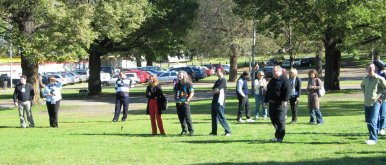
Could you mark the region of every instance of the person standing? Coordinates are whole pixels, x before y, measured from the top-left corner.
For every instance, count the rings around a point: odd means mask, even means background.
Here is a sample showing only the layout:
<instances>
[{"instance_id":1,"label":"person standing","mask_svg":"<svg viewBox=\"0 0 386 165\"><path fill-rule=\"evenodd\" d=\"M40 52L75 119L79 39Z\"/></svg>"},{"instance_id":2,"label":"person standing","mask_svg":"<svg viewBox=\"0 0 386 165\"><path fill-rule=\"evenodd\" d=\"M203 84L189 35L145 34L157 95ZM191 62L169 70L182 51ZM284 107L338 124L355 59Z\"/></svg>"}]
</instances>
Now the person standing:
<instances>
[{"instance_id":1,"label":"person standing","mask_svg":"<svg viewBox=\"0 0 386 165\"><path fill-rule=\"evenodd\" d=\"M291 123L297 123L297 113L299 101L301 93L301 78L298 77L297 71L295 68L291 68L289 72L289 78L291 86L291 87L290 106L292 114L292 119Z\"/></svg>"},{"instance_id":2,"label":"person standing","mask_svg":"<svg viewBox=\"0 0 386 165\"><path fill-rule=\"evenodd\" d=\"M194 90L192 84L190 76L184 71L179 71L178 74L178 81L175 86L174 89L175 94L176 106L178 116L181 126L182 130L180 134L183 135L187 134L187 130L189 133L192 137L194 135L194 131L191 116L190 107L190 103L192 99L194 94Z\"/></svg>"},{"instance_id":3,"label":"person standing","mask_svg":"<svg viewBox=\"0 0 386 165\"><path fill-rule=\"evenodd\" d=\"M379 122L378 126L379 134L381 135L385 135L386 133L385 131L386 127L386 92L385 90L381 96L382 103L380 108L379 117ZM375 66L375 73L382 77L386 79L386 71L384 65L386 64L380 60L374 60L373 62Z\"/></svg>"},{"instance_id":4,"label":"person standing","mask_svg":"<svg viewBox=\"0 0 386 165\"><path fill-rule=\"evenodd\" d=\"M121 111L123 105L123 116L121 120L122 122L126 121L127 115L128 115L129 97L129 90L131 87L131 80L127 78L124 71L120 71L119 74L119 76L116 82L115 87L116 93L115 112L112 122L117 122Z\"/></svg>"},{"instance_id":5,"label":"person standing","mask_svg":"<svg viewBox=\"0 0 386 165\"><path fill-rule=\"evenodd\" d=\"M229 136L231 135L231 131L225 117L224 107L225 101L225 96L227 87L226 80L224 77L223 71L220 69L216 69L216 73L219 79L217 80L212 88L213 97L212 102L211 109L212 129L210 135L217 135L217 126L219 121L220 123L225 130L225 136Z\"/></svg>"},{"instance_id":6,"label":"person standing","mask_svg":"<svg viewBox=\"0 0 386 165\"><path fill-rule=\"evenodd\" d=\"M257 120L259 117L259 113L260 105L263 109L263 111L262 116L264 120L267 118L267 107L263 106L264 99L267 87L267 82L264 77L264 72L262 71L258 71L257 74L254 84L255 94L255 119Z\"/></svg>"},{"instance_id":7,"label":"person standing","mask_svg":"<svg viewBox=\"0 0 386 165\"><path fill-rule=\"evenodd\" d=\"M285 120L286 112L285 108L287 104L290 97L291 91L290 84L288 78L284 75L282 73L282 69L279 65L273 67L273 77L269 82L267 86L267 93L266 93L264 102L265 104L269 103L269 113L271 121L276 131L275 132L275 136L276 137L271 140L273 142L277 142L281 143L283 141L285 134L285 127L286 125Z\"/></svg>"},{"instance_id":8,"label":"person standing","mask_svg":"<svg viewBox=\"0 0 386 165\"><path fill-rule=\"evenodd\" d=\"M242 118L242 113L245 109L246 117L246 122L250 122L254 122L254 120L250 119L250 106L248 97L249 93L248 85L247 81L249 78L249 73L246 71L244 71L237 81L236 87L236 91L239 103L237 118L237 120L239 123L243 123L245 122Z\"/></svg>"},{"instance_id":9,"label":"person standing","mask_svg":"<svg viewBox=\"0 0 386 165\"><path fill-rule=\"evenodd\" d=\"M320 99L318 94L318 90L322 89L322 83L320 79L318 78L318 74L316 70L313 69L308 72L309 78L307 87L308 93L308 106L310 114L310 123L313 124L322 124L324 123L322 114L320 110Z\"/></svg>"},{"instance_id":10,"label":"person standing","mask_svg":"<svg viewBox=\"0 0 386 165\"><path fill-rule=\"evenodd\" d=\"M152 134L155 135L157 134L157 124L159 129L161 135L165 135L165 131L164 131L162 119L161 117L162 111L160 110L158 105L160 105L158 100L162 95L163 93L160 85L156 76L152 75L149 78L149 83L146 89L146 98L148 98L148 101L146 114L149 114L150 116L152 130Z\"/></svg>"},{"instance_id":11,"label":"person standing","mask_svg":"<svg viewBox=\"0 0 386 165\"><path fill-rule=\"evenodd\" d=\"M364 95L365 120L366 121L369 134L369 140L368 140L364 142L369 145L373 145L377 143L378 137L377 133L377 129L379 110L382 100L381 101L381 96L383 92L386 88L386 82L384 78L380 76L375 73L375 66L373 63L369 63L367 67L367 71L368 75L363 78L360 86Z\"/></svg>"},{"instance_id":12,"label":"person standing","mask_svg":"<svg viewBox=\"0 0 386 165\"><path fill-rule=\"evenodd\" d=\"M24 74L20 77L20 81L15 87L15 89L13 95L13 99L14 105L18 107L20 122L20 124L22 128L26 128L26 122L24 114L24 110L26 114L29 126L31 128L35 127L31 109L31 103L34 97L34 90L32 85L28 83L26 83L27 78Z\"/></svg>"},{"instance_id":13,"label":"person standing","mask_svg":"<svg viewBox=\"0 0 386 165\"><path fill-rule=\"evenodd\" d=\"M60 101L62 98L61 92L62 88L62 84L56 80L57 79L53 76L49 76L48 78L49 84L45 86L44 90L43 91L43 95L46 99L46 104L49 116L50 127L57 128L58 126L58 112L60 104Z\"/></svg>"}]
</instances>

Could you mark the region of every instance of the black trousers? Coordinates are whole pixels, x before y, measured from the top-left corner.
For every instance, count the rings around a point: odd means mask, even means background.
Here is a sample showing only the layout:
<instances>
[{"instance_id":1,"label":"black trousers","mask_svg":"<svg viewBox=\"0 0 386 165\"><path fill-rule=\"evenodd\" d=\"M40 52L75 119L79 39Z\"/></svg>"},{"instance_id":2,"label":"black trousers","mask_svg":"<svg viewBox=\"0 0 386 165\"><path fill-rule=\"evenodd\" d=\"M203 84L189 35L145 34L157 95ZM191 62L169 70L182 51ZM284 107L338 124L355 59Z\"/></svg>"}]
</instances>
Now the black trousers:
<instances>
[{"instance_id":1,"label":"black trousers","mask_svg":"<svg viewBox=\"0 0 386 165\"><path fill-rule=\"evenodd\" d=\"M292 95L290 99L290 104L292 115L292 121L295 121L296 123L297 119L298 103L297 99L295 98L297 97L292 97Z\"/></svg>"},{"instance_id":2,"label":"black trousers","mask_svg":"<svg viewBox=\"0 0 386 165\"><path fill-rule=\"evenodd\" d=\"M245 108L246 118L249 119L250 119L250 106L248 96L247 94L245 97L243 97L239 94L237 94L237 95L239 102L239 106L238 110L237 119L238 120L242 118L242 113L244 110Z\"/></svg>"},{"instance_id":3,"label":"black trousers","mask_svg":"<svg viewBox=\"0 0 386 165\"><path fill-rule=\"evenodd\" d=\"M285 107L281 105L281 102L276 102L274 103L269 103L269 113L271 121L276 131L275 132L275 138L283 140L283 139L285 135L285 125L286 127L285 118L286 114Z\"/></svg>"},{"instance_id":4,"label":"black trousers","mask_svg":"<svg viewBox=\"0 0 386 165\"><path fill-rule=\"evenodd\" d=\"M115 111L113 119L115 121L117 121L119 117L121 110L122 109L123 113L122 121L125 121L127 117L128 113L129 101L129 94L127 93L117 92L116 94ZM123 107L123 110L122 108Z\"/></svg>"},{"instance_id":5,"label":"black trousers","mask_svg":"<svg viewBox=\"0 0 386 165\"><path fill-rule=\"evenodd\" d=\"M56 101L55 104L51 104L51 102L46 102L46 104L49 116L50 127L58 127L58 110L60 105L60 101Z\"/></svg>"},{"instance_id":6,"label":"black trousers","mask_svg":"<svg viewBox=\"0 0 386 165\"><path fill-rule=\"evenodd\" d=\"M187 132L187 128L189 132L194 132L194 131L192 123L191 115L190 110L190 104L180 103L176 103L177 112L179 120L181 124L182 131L183 131Z\"/></svg>"}]
</instances>

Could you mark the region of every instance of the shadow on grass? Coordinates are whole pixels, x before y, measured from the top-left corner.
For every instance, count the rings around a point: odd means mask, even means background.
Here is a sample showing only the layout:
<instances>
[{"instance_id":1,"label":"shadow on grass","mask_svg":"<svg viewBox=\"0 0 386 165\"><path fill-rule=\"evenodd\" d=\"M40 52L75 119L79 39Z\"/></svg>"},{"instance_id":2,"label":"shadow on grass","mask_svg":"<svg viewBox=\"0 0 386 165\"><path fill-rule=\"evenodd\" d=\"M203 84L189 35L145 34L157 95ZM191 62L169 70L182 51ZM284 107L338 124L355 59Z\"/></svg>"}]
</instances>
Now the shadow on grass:
<instances>
[{"instance_id":1,"label":"shadow on grass","mask_svg":"<svg viewBox=\"0 0 386 165\"><path fill-rule=\"evenodd\" d=\"M373 164L371 165L380 164L385 164L386 160L386 156L373 156L371 157L368 156L364 157L351 157L335 158L327 159L329 158L324 158L305 161L291 162L268 161L266 162L249 162L245 163L239 162L223 162L215 163L211 162L197 163L194 165L199 165L203 164L208 165L227 164L248 165L260 165L264 164L277 165L287 164L285 165L296 165L300 164L305 165L326 164L324 165L344 164L356 165L357 164Z\"/></svg>"},{"instance_id":2,"label":"shadow on grass","mask_svg":"<svg viewBox=\"0 0 386 165\"><path fill-rule=\"evenodd\" d=\"M84 133L80 134L69 134L71 135L75 135L92 136L117 136L134 137L184 137L178 134L168 134L164 135L156 134L158 135L153 135L149 133L150 134L133 134L125 133L121 134L117 133Z\"/></svg>"},{"instance_id":3,"label":"shadow on grass","mask_svg":"<svg viewBox=\"0 0 386 165\"><path fill-rule=\"evenodd\" d=\"M231 143L239 143L260 144L264 144L268 143L277 144L314 144L312 145L318 144L322 145L329 144L350 144L347 142L337 142L339 141L333 142L330 141L326 142L297 142L285 141L285 139L282 143L272 142L269 140L193 140L189 141L180 141L180 142L196 144L209 144L214 143L212 144L219 143L224 143L222 144Z\"/></svg>"},{"instance_id":4,"label":"shadow on grass","mask_svg":"<svg viewBox=\"0 0 386 165\"><path fill-rule=\"evenodd\" d=\"M293 133L294 132L287 133L286 131L286 134L291 134L308 135L328 135L332 136L345 137L362 136L368 136L368 133L336 133L320 132L303 132L295 133L297 132Z\"/></svg>"}]
</instances>

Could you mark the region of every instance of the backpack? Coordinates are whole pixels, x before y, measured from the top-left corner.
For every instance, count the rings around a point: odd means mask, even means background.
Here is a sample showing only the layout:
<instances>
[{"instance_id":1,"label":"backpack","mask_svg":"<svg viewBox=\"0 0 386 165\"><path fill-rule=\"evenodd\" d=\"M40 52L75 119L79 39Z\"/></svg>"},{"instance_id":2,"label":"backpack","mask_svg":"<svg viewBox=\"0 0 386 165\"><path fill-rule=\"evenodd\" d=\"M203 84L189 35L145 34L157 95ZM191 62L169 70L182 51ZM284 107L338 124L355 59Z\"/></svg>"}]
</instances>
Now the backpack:
<instances>
[{"instance_id":1,"label":"backpack","mask_svg":"<svg viewBox=\"0 0 386 165\"><path fill-rule=\"evenodd\" d=\"M323 86L319 84L317 85L320 85L322 88L317 91L318 98L319 97L323 97L321 96L325 95L326 92ZM318 81L317 81L318 83L320 82ZM321 81L320 78L319 80Z\"/></svg>"},{"instance_id":2,"label":"backpack","mask_svg":"<svg viewBox=\"0 0 386 165\"><path fill-rule=\"evenodd\" d=\"M159 104L158 105L159 107L158 108L162 111L163 111L167 110L168 106L168 101L164 94L163 93L162 91L161 94L161 95L158 99Z\"/></svg>"}]
</instances>

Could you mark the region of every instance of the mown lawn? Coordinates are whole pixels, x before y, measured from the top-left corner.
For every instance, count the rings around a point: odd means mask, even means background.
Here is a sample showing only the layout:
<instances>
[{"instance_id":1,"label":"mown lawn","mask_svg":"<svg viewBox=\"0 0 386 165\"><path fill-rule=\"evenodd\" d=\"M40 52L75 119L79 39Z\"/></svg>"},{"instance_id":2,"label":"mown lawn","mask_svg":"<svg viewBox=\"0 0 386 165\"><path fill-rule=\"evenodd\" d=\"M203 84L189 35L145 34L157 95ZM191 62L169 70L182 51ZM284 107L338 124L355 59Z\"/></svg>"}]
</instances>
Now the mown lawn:
<instances>
[{"instance_id":1,"label":"mown lawn","mask_svg":"<svg viewBox=\"0 0 386 165\"><path fill-rule=\"evenodd\" d=\"M0 164L160 164L386 164L386 142L385 137L381 137L377 145L369 146L363 143L368 137L363 111L362 96L358 90L342 90L344 91L325 94L322 103L322 110L325 121L325 125L308 125L309 120L305 94L301 97L298 124L288 124L284 143L272 143L268 140L273 138L274 130L269 120L259 120L255 123L241 124L236 123L237 101L235 97L228 97L226 107L226 116L232 130L232 137L218 136L208 136L211 130L210 109L210 100L202 100L193 102L191 108L196 136L180 136L180 125L173 105L162 115L167 136L152 136L151 132L149 116L145 115L145 103L135 103L130 105L128 121L113 123L111 121L113 113L114 104L102 105L62 105L59 114L59 129L48 128L48 115L45 107L34 106L34 116L36 128L20 129L17 109L9 108L0 109L0 135L1 139L0 152ZM76 97L76 89L66 89L64 92L65 98ZM132 96L140 96L143 92L141 87L132 91ZM197 88L197 91L206 91L208 87ZM222 134L223 130L220 125L218 134ZM104 89L106 93L112 92L112 89ZM290 122L290 113L286 122ZM255 101L250 98L252 105ZM168 87L164 89L170 91ZM2 97L0 101L6 98Z\"/></svg>"}]
</instances>

